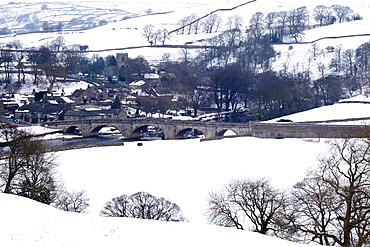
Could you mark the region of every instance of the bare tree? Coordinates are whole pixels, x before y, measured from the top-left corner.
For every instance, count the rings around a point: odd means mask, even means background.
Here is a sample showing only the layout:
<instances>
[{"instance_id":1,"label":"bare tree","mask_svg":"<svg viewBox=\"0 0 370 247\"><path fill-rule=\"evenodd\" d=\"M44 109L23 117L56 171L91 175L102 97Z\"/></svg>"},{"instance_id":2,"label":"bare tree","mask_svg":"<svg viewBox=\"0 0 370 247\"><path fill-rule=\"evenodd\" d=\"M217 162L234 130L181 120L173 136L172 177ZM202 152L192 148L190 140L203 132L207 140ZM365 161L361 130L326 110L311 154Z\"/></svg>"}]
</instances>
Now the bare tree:
<instances>
[{"instance_id":1,"label":"bare tree","mask_svg":"<svg viewBox=\"0 0 370 247\"><path fill-rule=\"evenodd\" d=\"M153 13L153 10L150 8L145 11L147 15L149 15Z\"/></svg>"},{"instance_id":2,"label":"bare tree","mask_svg":"<svg viewBox=\"0 0 370 247\"><path fill-rule=\"evenodd\" d=\"M336 213L338 210L338 202L335 196L334 190L326 185L321 179L321 178L312 173L308 173L305 179L295 185L292 191L292 201L291 201L294 217L291 217L291 227L287 226L284 231L288 230L292 230L297 233L295 241L299 241L308 242L313 241L321 245L333 245L333 241L327 236L330 234L337 228L336 221Z\"/></svg>"},{"instance_id":3,"label":"bare tree","mask_svg":"<svg viewBox=\"0 0 370 247\"><path fill-rule=\"evenodd\" d=\"M150 41L151 45L157 46L155 45L157 45L157 41L160 41L161 36L162 34L161 35L162 30L154 30L151 36L151 40Z\"/></svg>"},{"instance_id":4,"label":"bare tree","mask_svg":"<svg viewBox=\"0 0 370 247\"><path fill-rule=\"evenodd\" d=\"M308 14L307 7L303 6L304 7L297 8L289 12L289 16L288 20L289 26L289 35L294 38L295 42L298 42L299 37L303 35L309 18L308 19Z\"/></svg>"},{"instance_id":5,"label":"bare tree","mask_svg":"<svg viewBox=\"0 0 370 247\"><path fill-rule=\"evenodd\" d=\"M180 96L184 101L184 106L193 108L194 112L194 116L197 117L199 108L209 106L211 105L211 93L208 89L207 85L200 80L199 78L192 76L186 76L182 81L182 82L186 88L185 93Z\"/></svg>"},{"instance_id":6,"label":"bare tree","mask_svg":"<svg viewBox=\"0 0 370 247\"><path fill-rule=\"evenodd\" d=\"M186 29L187 29L187 34L190 34L194 29L194 33L197 34L199 27L199 19L196 14L192 14L192 15L184 17L179 21L180 28L179 31L181 30L181 34L184 34Z\"/></svg>"},{"instance_id":7,"label":"bare tree","mask_svg":"<svg viewBox=\"0 0 370 247\"><path fill-rule=\"evenodd\" d=\"M149 42L151 41L153 33L154 33L155 27L154 25L150 24L146 25L143 29L143 35L147 40Z\"/></svg>"},{"instance_id":8,"label":"bare tree","mask_svg":"<svg viewBox=\"0 0 370 247\"><path fill-rule=\"evenodd\" d=\"M313 12L314 20L318 22L320 26L323 26L328 25L333 23L333 17L335 20L335 18L332 13L332 9L323 5L319 5L314 8Z\"/></svg>"},{"instance_id":9,"label":"bare tree","mask_svg":"<svg viewBox=\"0 0 370 247\"><path fill-rule=\"evenodd\" d=\"M216 14L213 14L204 19L203 23L202 21L203 30L207 33L217 32L220 25L222 21L221 17Z\"/></svg>"},{"instance_id":10,"label":"bare tree","mask_svg":"<svg viewBox=\"0 0 370 247\"><path fill-rule=\"evenodd\" d=\"M368 246L370 235L370 189L369 185L370 177L370 168L369 164L370 160L370 141L367 139L356 139L355 138L332 142L330 149L326 156L320 160L318 168L310 172L304 180L296 185L293 191L292 202L295 216L291 218L290 222L294 230L300 232L297 238L307 241L314 241L320 244L327 245L336 245L344 247L355 246Z\"/></svg>"},{"instance_id":11,"label":"bare tree","mask_svg":"<svg viewBox=\"0 0 370 247\"><path fill-rule=\"evenodd\" d=\"M279 14L276 12L271 12L267 14L265 18L266 26L266 27L269 31L270 41L273 42L278 42L277 27L277 19Z\"/></svg>"},{"instance_id":12,"label":"bare tree","mask_svg":"<svg viewBox=\"0 0 370 247\"><path fill-rule=\"evenodd\" d=\"M239 15L235 15L233 16L229 16L227 20L226 26L227 30L237 30L241 31L243 24L243 18Z\"/></svg>"},{"instance_id":13,"label":"bare tree","mask_svg":"<svg viewBox=\"0 0 370 247\"><path fill-rule=\"evenodd\" d=\"M130 203L130 198L126 195L121 195L123 196L116 197L111 200L112 201L107 202L104 208L101 212L101 215L105 216L116 217L131 217L133 209L132 210L132 206Z\"/></svg>"},{"instance_id":14,"label":"bare tree","mask_svg":"<svg viewBox=\"0 0 370 247\"><path fill-rule=\"evenodd\" d=\"M25 149L23 147L27 147L27 139L29 136L28 134L15 128L10 128L5 124L0 125L0 135L3 139L9 146L2 148L2 153L3 157L1 165L1 185L3 193L13 193L16 180L21 174L23 169L25 169L26 165L26 158L24 154Z\"/></svg>"},{"instance_id":15,"label":"bare tree","mask_svg":"<svg viewBox=\"0 0 370 247\"><path fill-rule=\"evenodd\" d=\"M49 47L52 51L58 52L62 51L64 47L66 44L65 38L62 36L58 36L56 39L50 42Z\"/></svg>"},{"instance_id":16,"label":"bare tree","mask_svg":"<svg viewBox=\"0 0 370 247\"><path fill-rule=\"evenodd\" d=\"M264 15L262 12L258 12L254 14L250 20L249 24L248 32L250 33L251 37L254 42L260 42L265 33L265 28Z\"/></svg>"},{"instance_id":17,"label":"bare tree","mask_svg":"<svg viewBox=\"0 0 370 247\"><path fill-rule=\"evenodd\" d=\"M166 40L168 40L170 38L169 31L166 29L161 29L163 30L158 30L158 38L159 36L158 40L163 43L161 44L164 45Z\"/></svg>"},{"instance_id":18,"label":"bare tree","mask_svg":"<svg viewBox=\"0 0 370 247\"><path fill-rule=\"evenodd\" d=\"M337 17L338 18L338 22L340 23L344 22L348 15L352 13L353 11L350 7L346 6L338 5L332 5L331 7L333 11Z\"/></svg>"},{"instance_id":19,"label":"bare tree","mask_svg":"<svg viewBox=\"0 0 370 247\"><path fill-rule=\"evenodd\" d=\"M280 11L282 12L278 12L277 21L277 35L276 35L277 40L282 41L287 32L288 21L289 17L289 12L287 11Z\"/></svg>"},{"instance_id":20,"label":"bare tree","mask_svg":"<svg viewBox=\"0 0 370 247\"><path fill-rule=\"evenodd\" d=\"M232 203L229 195L227 189L216 193L214 192L209 193L207 215L210 222L217 225L227 227L235 227L238 229L244 230L243 223L238 214L238 210L232 207Z\"/></svg>"},{"instance_id":21,"label":"bare tree","mask_svg":"<svg viewBox=\"0 0 370 247\"><path fill-rule=\"evenodd\" d=\"M53 157L53 154L48 152L47 148L43 142L39 140L33 140L30 135L23 131L3 125L0 129L0 135L5 142L5 146L2 151L3 158L0 165L0 174L1 188L4 193L18 194L44 203L49 204L53 201L58 185L54 175L56 164Z\"/></svg>"},{"instance_id":22,"label":"bare tree","mask_svg":"<svg viewBox=\"0 0 370 247\"><path fill-rule=\"evenodd\" d=\"M189 16L186 16L181 19L180 20L178 23L180 26L180 27L179 32L181 30L181 32L182 33L178 32L178 34L183 34L185 33L185 28L186 26L189 22Z\"/></svg>"},{"instance_id":23,"label":"bare tree","mask_svg":"<svg viewBox=\"0 0 370 247\"><path fill-rule=\"evenodd\" d=\"M72 45L64 47L63 52L58 56L60 65L59 68L60 69L59 74L60 77L64 78L64 82L65 81L68 73L76 74L79 70L79 65L81 60L82 61L85 57L84 53L81 52L81 47L78 45Z\"/></svg>"},{"instance_id":24,"label":"bare tree","mask_svg":"<svg viewBox=\"0 0 370 247\"><path fill-rule=\"evenodd\" d=\"M369 164L370 160L370 144L369 140L357 139L346 139L342 142L333 142L328 156L321 160L317 174L329 188L334 190L339 202L340 210L336 212L336 218L339 222L340 227L337 234L330 234L329 237L337 244L341 246L362 246L368 243L370 235L369 221L370 205L369 187L370 175L370 168Z\"/></svg>"},{"instance_id":25,"label":"bare tree","mask_svg":"<svg viewBox=\"0 0 370 247\"><path fill-rule=\"evenodd\" d=\"M111 201L107 202L104 208L101 212L101 215L105 216L118 217L126 217L146 219L151 219L165 221L185 221L179 206L176 204L166 199L162 198L157 198L146 192L138 192L130 196L123 195L112 199Z\"/></svg>"},{"instance_id":26,"label":"bare tree","mask_svg":"<svg viewBox=\"0 0 370 247\"><path fill-rule=\"evenodd\" d=\"M241 220L246 217L252 225L252 230L262 234L267 234L269 230L271 230L275 220L284 206L285 204L285 196L283 192L272 188L269 179L264 178L254 180L250 179L244 180L235 180L228 184L225 189L218 193L211 193L208 200L209 205L207 214L210 222L223 226L233 226L239 229L246 229L247 222Z\"/></svg>"},{"instance_id":27,"label":"bare tree","mask_svg":"<svg viewBox=\"0 0 370 247\"><path fill-rule=\"evenodd\" d=\"M233 65L229 65L222 69L215 71L211 76L212 83L211 85L213 92L214 96L214 100L216 104L219 112L223 109L223 105L227 111L228 111L232 105L236 105L235 102L238 99L237 96L238 91L241 89L243 81L241 72L234 63Z\"/></svg>"},{"instance_id":28,"label":"bare tree","mask_svg":"<svg viewBox=\"0 0 370 247\"><path fill-rule=\"evenodd\" d=\"M25 164L25 169L22 169L20 175L17 182L13 184L14 193L46 204L50 204L55 198L58 185L55 177L55 173L56 163L54 158L53 153L47 152L47 148L45 144L40 140L32 140L28 142L26 142L28 146L24 147L27 151L22 155L26 155Z\"/></svg>"},{"instance_id":29,"label":"bare tree","mask_svg":"<svg viewBox=\"0 0 370 247\"><path fill-rule=\"evenodd\" d=\"M356 53L356 65L355 65L358 72L358 73L362 74L362 75L367 81L369 77L370 79L370 42L366 42L358 47L356 50L355 55Z\"/></svg>"},{"instance_id":30,"label":"bare tree","mask_svg":"<svg viewBox=\"0 0 370 247\"><path fill-rule=\"evenodd\" d=\"M11 81L11 72L14 59L15 59L14 54L14 53L9 50L13 48L11 47L14 46L10 43L6 44L2 43L1 45L0 43L1 48L2 48L0 52L0 66L3 67L4 75L5 73L5 78L4 78L7 84L9 84Z\"/></svg>"},{"instance_id":31,"label":"bare tree","mask_svg":"<svg viewBox=\"0 0 370 247\"><path fill-rule=\"evenodd\" d=\"M351 49L348 49L343 52L343 65L345 72L346 75L351 77L356 75L355 60L355 50Z\"/></svg>"},{"instance_id":32,"label":"bare tree","mask_svg":"<svg viewBox=\"0 0 370 247\"><path fill-rule=\"evenodd\" d=\"M25 77L26 79L25 72L25 67L24 63L26 58L26 55L24 51L22 50L24 45L18 40L13 40L15 41L11 42L11 47L16 50L18 50L14 52L14 57L15 67L17 71L18 83L25 83Z\"/></svg>"},{"instance_id":33,"label":"bare tree","mask_svg":"<svg viewBox=\"0 0 370 247\"><path fill-rule=\"evenodd\" d=\"M86 197L86 192L82 190L83 191L72 191L70 192L66 191L62 191L53 203L53 206L64 211L82 213L86 212L86 210L89 206L89 201L90 199Z\"/></svg>"}]
</instances>

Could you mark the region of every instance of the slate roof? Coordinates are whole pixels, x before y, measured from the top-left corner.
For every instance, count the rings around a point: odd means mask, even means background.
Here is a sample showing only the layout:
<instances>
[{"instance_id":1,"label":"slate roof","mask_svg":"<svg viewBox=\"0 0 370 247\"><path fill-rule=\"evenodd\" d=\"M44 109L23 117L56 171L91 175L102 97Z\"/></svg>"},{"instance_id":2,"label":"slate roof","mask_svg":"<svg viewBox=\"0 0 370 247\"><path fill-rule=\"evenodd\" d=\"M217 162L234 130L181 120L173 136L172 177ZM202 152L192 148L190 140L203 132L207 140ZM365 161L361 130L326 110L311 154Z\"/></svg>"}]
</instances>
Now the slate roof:
<instances>
[{"instance_id":1,"label":"slate roof","mask_svg":"<svg viewBox=\"0 0 370 247\"><path fill-rule=\"evenodd\" d=\"M64 105L57 105L49 104L51 105L46 105L42 107L37 110L37 113L46 114L61 114L65 109L66 111L66 106Z\"/></svg>"},{"instance_id":2,"label":"slate roof","mask_svg":"<svg viewBox=\"0 0 370 247\"><path fill-rule=\"evenodd\" d=\"M119 115L121 111L121 110L114 109L111 109L107 110L96 110L92 111L80 110L79 111L69 110L64 114L64 116L68 117L81 117L79 118L86 117L100 116L109 115Z\"/></svg>"},{"instance_id":3,"label":"slate roof","mask_svg":"<svg viewBox=\"0 0 370 247\"><path fill-rule=\"evenodd\" d=\"M71 97L80 97L84 91L83 89L78 89L74 91L71 95Z\"/></svg>"},{"instance_id":4,"label":"slate roof","mask_svg":"<svg viewBox=\"0 0 370 247\"><path fill-rule=\"evenodd\" d=\"M39 109L44 105L40 102L32 102L32 103L25 105L24 105L17 110L20 111L28 111L32 113L36 112Z\"/></svg>"}]
</instances>

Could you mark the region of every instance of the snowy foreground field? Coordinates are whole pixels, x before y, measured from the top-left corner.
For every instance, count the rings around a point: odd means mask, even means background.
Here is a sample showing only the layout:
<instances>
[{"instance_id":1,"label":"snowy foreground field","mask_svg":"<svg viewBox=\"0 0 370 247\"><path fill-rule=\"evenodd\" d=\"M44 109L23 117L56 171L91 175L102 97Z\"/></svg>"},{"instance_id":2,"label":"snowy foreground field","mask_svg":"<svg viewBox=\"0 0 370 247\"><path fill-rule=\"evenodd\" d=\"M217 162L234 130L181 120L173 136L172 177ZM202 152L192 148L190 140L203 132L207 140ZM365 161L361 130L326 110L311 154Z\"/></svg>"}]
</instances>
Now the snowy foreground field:
<instances>
[{"instance_id":1,"label":"snowy foreground field","mask_svg":"<svg viewBox=\"0 0 370 247\"><path fill-rule=\"evenodd\" d=\"M316 166L319 155L326 150L328 145L325 140L319 140L285 139L281 140L249 138L245 137L201 142L197 139L187 140L176 140L144 142L142 147L132 141L120 147L104 147L57 152L61 178L69 190L86 190L91 205L89 214L67 213L27 199L10 195L0 194L0 217L4 223L0 225L0 246L123 246L234 246L282 246L287 247L300 245L246 231L207 225L204 214L207 206L207 195L212 190L217 190L232 179L243 178L269 177L275 187L289 187L302 179L307 168ZM98 216L105 203L114 197L124 194L129 195L139 191L146 191L157 197L164 197L178 204L189 221L185 223L172 223L123 218L107 218Z\"/></svg>"},{"instance_id":2,"label":"snowy foreground field","mask_svg":"<svg viewBox=\"0 0 370 247\"><path fill-rule=\"evenodd\" d=\"M91 200L90 214L99 215L106 202L114 197L124 194L130 195L136 192L145 191L157 197L164 197L178 204L190 222L206 223L205 214L208 193L213 190L218 190L232 179L266 177L270 178L273 185L277 187L288 187L301 180L307 168L316 165L318 154L326 149L326 145L322 140L320 143L306 142L300 139L272 140L252 138L234 138L215 141L200 142L199 139L187 140L171 140L144 142L142 147L133 142L126 143L125 146L94 148L59 152L59 171L68 190L85 190Z\"/></svg>"},{"instance_id":3,"label":"snowy foreground field","mask_svg":"<svg viewBox=\"0 0 370 247\"><path fill-rule=\"evenodd\" d=\"M125 218L109 218L97 217L73 213L67 213L37 202L12 195L0 194L0 214L2 221L0 229L0 245L8 247L78 247L88 247L103 246L116 247L120 246L137 247L152 246L171 247L208 246L217 247L222 246L297 247L301 245L251 232L213 226L199 225L188 223L173 223Z\"/></svg>"}]
</instances>

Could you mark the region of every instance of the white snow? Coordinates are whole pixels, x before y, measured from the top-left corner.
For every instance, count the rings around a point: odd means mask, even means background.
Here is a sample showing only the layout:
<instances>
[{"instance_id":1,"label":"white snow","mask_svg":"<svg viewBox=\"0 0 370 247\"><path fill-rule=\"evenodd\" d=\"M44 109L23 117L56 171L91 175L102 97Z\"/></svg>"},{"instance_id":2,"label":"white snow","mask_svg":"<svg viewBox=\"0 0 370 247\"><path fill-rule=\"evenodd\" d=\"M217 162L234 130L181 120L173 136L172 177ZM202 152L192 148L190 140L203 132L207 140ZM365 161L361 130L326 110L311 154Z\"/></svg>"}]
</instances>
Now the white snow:
<instances>
[{"instance_id":1,"label":"white snow","mask_svg":"<svg viewBox=\"0 0 370 247\"><path fill-rule=\"evenodd\" d=\"M135 142L127 143L123 146L85 149L59 152L59 170L66 187L72 190L86 190L91 205L89 215L63 212L46 205L12 195L0 194L0 217L4 223L0 225L0 245L5 246L123 246L223 246L228 245L289 247L299 245L275 238L263 236L252 232L207 225L204 215L207 203L207 196L210 191L219 189L232 179L243 178L270 177L274 186L284 188L292 185L302 179L307 168L316 165L316 157L327 147L326 143L305 142L299 139L269 140L250 138L234 138L215 141L200 142L199 139L144 142L143 146L137 146ZM172 223L122 218L106 218L98 216L105 203L114 197L124 194L129 195L139 191L145 191L159 197L164 197L178 204L190 222L184 223Z\"/></svg>"},{"instance_id":2,"label":"white snow","mask_svg":"<svg viewBox=\"0 0 370 247\"><path fill-rule=\"evenodd\" d=\"M156 246L170 247L175 246L212 246L217 247L233 245L254 246L297 247L301 245L251 232L219 227L186 223L173 223L123 218L107 218L64 212L28 199L6 194L0 194L0 216L2 220L0 227L0 240L1 246L12 247L19 247L23 246L32 247L80 247L107 246L111 247L126 246L133 247Z\"/></svg>"},{"instance_id":3,"label":"white snow","mask_svg":"<svg viewBox=\"0 0 370 247\"><path fill-rule=\"evenodd\" d=\"M278 118L265 121L267 123L276 123L278 120L283 119L290 120L296 123L310 122L314 121L321 122L325 121L329 124L354 125L370 125L370 98L365 95L359 95L357 96L340 100L339 102L334 104L320 107Z\"/></svg>"},{"instance_id":4,"label":"white snow","mask_svg":"<svg viewBox=\"0 0 370 247\"><path fill-rule=\"evenodd\" d=\"M206 223L205 213L208 193L213 190L217 190L233 179L240 178L270 177L273 185L279 187L289 187L303 178L305 170L311 166L315 166L317 157L326 146L324 142L317 143L305 142L300 139L268 140L253 138L235 138L215 141L201 142L197 139L191 140L173 140L144 142L142 146L137 146L135 142L129 142L122 146L65 151L58 154L59 158L61 178L69 189L80 190L86 190L88 195L91 199L90 213L97 216L107 202L114 197L124 194L130 195L139 191L145 191L157 196L167 198L180 206L189 221Z\"/></svg>"}]
</instances>

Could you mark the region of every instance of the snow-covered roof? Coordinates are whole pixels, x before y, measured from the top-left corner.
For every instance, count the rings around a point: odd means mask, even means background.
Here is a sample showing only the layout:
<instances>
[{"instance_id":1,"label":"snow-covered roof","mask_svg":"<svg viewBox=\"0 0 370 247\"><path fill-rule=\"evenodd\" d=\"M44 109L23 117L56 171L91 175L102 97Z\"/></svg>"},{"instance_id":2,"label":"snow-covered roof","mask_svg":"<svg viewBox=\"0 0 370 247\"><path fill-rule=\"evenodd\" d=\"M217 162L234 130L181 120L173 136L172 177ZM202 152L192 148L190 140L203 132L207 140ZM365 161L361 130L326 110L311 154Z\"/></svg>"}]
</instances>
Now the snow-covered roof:
<instances>
[{"instance_id":1,"label":"snow-covered roof","mask_svg":"<svg viewBox=\"0 0 370 247\"><path fill-rule=\"evenodd\" d=\"M140 86L141 86L145 84L146 82L142 80L138 80L140 81L135 81L130 83L129 86L137 86L135 87Z\"/></svg>"},{"instance_id":2,"label":"snow-covered roof","mask_svg":"<svg viewBox=\"0 0 370 247\"><path fill-rule=\"evenodd\" d=\"M144 74L144 78L147 79L159 79L160 78L158 74L154 73L146 73L148 74Z\"/></svg>"},{"instance_id":3,"label":"snow-covered roof","mask_svg":"<svg viewBox=\"0 0 370 247\"><path fill-rule=\"evenodd\" d=\"M61 98L64 102L68 104L72 104L76 102L67 97L63 96Z\"/></svg>"},{"instance_id":4,"label":"snow-covered roof","mask_svg":"<svg viewBox=\"0 0 370 247\"><path fill-rule=\"evenodd\" d=\"M98 108L94 108L93 107L89 108L86 108L83 110L88 111L99 111L102 109Z\"/></svg>"},{"instance_id":5,"label":"snow-covered roof","mask_svg":"<svg viewBox=\"0 0 370 247\"><path fill-rule=\"evenodd\" d=\"M50 100L48 101L50 105L51 104L57 105L59 103L55 100Z\"/></svg>"}]
</instances>

